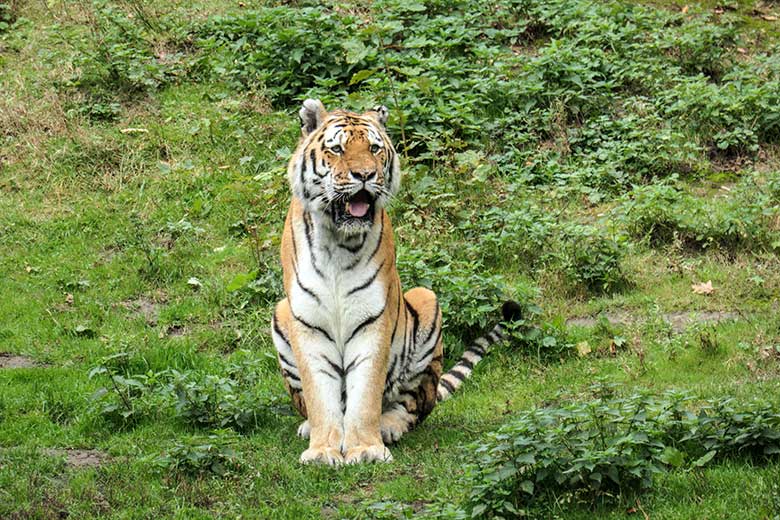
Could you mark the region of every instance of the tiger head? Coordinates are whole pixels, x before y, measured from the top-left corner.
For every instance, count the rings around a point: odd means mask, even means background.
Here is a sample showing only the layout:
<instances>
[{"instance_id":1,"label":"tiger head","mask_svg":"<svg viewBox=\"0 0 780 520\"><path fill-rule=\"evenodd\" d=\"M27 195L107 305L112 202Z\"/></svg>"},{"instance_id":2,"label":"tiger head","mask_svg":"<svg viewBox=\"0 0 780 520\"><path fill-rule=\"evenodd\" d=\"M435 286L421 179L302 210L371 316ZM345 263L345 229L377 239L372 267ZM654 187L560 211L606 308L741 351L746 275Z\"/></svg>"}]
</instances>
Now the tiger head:
<instances>
[{"instance_id":1,"label":"tiger head","mask_svg":"<svg viewBox=\"0 0 780 520\"><path fill-rule=\"evenodd\" d=\"M323 214L328 225L345 234L350 235L366 231L371 227L378 212L398 190L400 185L400 167L398 157L385 129L389 109L380 106L360 114L343 110L327 111L319 100L307 99L299 112L302 132L302 139L288 166L288 176L293 193L302 203L307 211Z\"/></svg>"}]
</instances>

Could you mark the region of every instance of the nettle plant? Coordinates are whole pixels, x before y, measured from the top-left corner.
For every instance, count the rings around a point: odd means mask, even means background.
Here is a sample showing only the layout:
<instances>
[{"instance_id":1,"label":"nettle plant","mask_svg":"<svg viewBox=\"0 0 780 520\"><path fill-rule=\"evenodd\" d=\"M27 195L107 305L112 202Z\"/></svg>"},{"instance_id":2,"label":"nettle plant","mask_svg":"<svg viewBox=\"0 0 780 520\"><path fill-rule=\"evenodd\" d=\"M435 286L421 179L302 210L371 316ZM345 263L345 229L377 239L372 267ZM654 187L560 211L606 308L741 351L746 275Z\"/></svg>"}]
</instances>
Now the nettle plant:
<instances>
[{"instance_id":1,"label":"nettle plant","mask_svg":"<svg viewBox=\"0 0 780 520\"><path fill-rule=\"evenodd\" d=\"M17 1L12 1L10 2L0 2L0 35L9 30L10 30L17 17L16 13L17 5Z\"/></svg>"},{"instance_id":2,"label":"nettle plant","mask_svg":"<svg viewBox=\"0 0 780 520\"><path fill-rule=\"evenodd\" d=\"M780 213L780 175L776 173L748 173L727 194L716 197L700 198L689 194L672 182L668 182L636 187L631 194L623 197L620 204L611 213L610 217L616 220L630 236L646 242L653 247L677 241L690 249L703 249L715 247L725 250L753 249L772 250L780 247L780 235L775 223Z\"/></svg>"},{"instance_id":3,"label":"nettle plant","mask_svg":"<svg viewBox=\"0 0 780 520\"><path fill-rule=\"evenodd\" d=\"M175 476L192 477L215 476L226 477L240 473L245 469L245 463L234 447L238 440L235 434L228 430L216 430L209 435L189 436L176 441L166 451L159 455L151 458L151 462L158 470Z\"/></svg>"},{"instance_id":4,"label":"nettle plant","mask_svg":"<svg viewBox=\"0 0 780 520\"><path fill-rule=\"evenodd\" d=\"M710 400L697 405L691 396L671 391L659 397L637 394L627 397L614 397L612 388L599 385L592 389L598 397L591 401L556 407L542 408L521 414L484 439L471 445L464 483L468 492L463 508L474 517L516 517L535 507L541 498L553 495L560 501L571 500L594 504L625 500L652 487L655 475L671 470L688 470L703 467L712 461L730 457L747 457L756 462L776 457L780 452L780 403L767 401L739 403L732 399Z\"/></svg>"},{"instance_id":5,"label":"nettle plant","mask_svg":"<svg viewBox=\"0 0 780 520\"><path fill-rule=\"evenodd\" d=\"M89 374L90 379L107 378L109 384L99 388L92 394L90 410L93 415L119 427L134 427L140 422L164 415L171 416L185 424L200 428L228 428L242 433L264 424L275 414L282 412L282 408L278 405L279 397L265 388L261 376L266 373L264 359L247 358L227 365L223 374L212 374L197 370L179 370L171 369L134 373L129 362L131 355L125 351L105 357Z\"/></svg>"}]
</instances>

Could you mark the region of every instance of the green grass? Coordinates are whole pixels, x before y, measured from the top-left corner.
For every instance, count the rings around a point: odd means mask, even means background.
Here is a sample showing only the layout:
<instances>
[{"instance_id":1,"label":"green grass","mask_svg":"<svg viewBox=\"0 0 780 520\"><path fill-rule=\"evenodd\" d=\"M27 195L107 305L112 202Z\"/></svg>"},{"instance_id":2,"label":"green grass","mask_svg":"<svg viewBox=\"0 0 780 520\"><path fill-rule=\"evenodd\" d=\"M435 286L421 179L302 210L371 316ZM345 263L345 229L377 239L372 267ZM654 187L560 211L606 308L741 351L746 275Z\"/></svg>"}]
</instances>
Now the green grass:
<instances>
[{"instance_id":1,"label":"green grass","mask_svg":"<svg viewBox=\"0 0 780 520\"><path fill-rule=\"evenodd\" d=\"M514 114L492 113L451 85L439 108L424 96L432 86L396 77L402 105L396 108L382 69L365 86L349 87L350 75L279 94L268 86L229 81L201 63L151 88L132 89L115 83L78 84L80 48L96 44L88 36L96 9L88 2L11 3L19 20L0 37L0 352L30 356L40 366L0 370L0 518L233 518L350 518L410 516L432 505L459 504L464 494L460 478L469 455L466 446L522 411L554 402L589 398L588 388L595 379L619 384L620 391L682 389L706 399L731 395L744 401L780 392L780 359L761 352L780 343L778 234L777 199L771 198L762 217L738 216L747 231L740 245L722 242L704 248L674 241L652 243L630 234L618 210L639 186L666 178L707 208L716 207L722 184L744 187L749 201L755 186L780 175L778 134L770 128L722 153L709 148L710 130L689 130L666 113L658 131L673 142L681 136L697 146L689 156L654 141L615 142L619 153L637 153L641 169L656 160L665 167L646 178L610 155L608 147L565 150L592 122L596 136L613 130L594 122L606 103L613 119L633 110L663 114L662 108L636 108L635 86L580 92L584 100L575 113L563 95L513 121ZM299 421L286 401L268 333L269 318L278 293L278 245L289 196L283 168L297 138L296 101L310 91L353 107L374 96L407 118L408 157L403 190L392 209L404 283L433 285L446 299L445 336L450 364L470 337L497 318L486 312L503 297L514 296L541 306L539 321L555 327L564 343L587 341L593 352L581 358L570 347L537 357L536 346L518 341L498 349L451 400L438 406L424 424L393 447L394 464L339 468L303 467L296 461L307 445L295 435ZM190 370L224 376L232 363L251 359L261 382L251 391L280 398L269 417L234 437L242 471L224 476L189 476L165 469L155 462L179 441L212 432L190 425L166 407L150 408L135 424L119 425L96 413L89 397L109 380L87 375L109 355L128 352L128 375ZM663 518L777 518L780 513L780 468L776 459L763 465L736 459L692 472L672 472L658 478L653 490L634 501L592 506L567 497L541 505L548 518ZM149 39L165 48L182 49L187 59L213 58L218 66L230 63L223 48L190 49L176 32L177 25L245 11L232 2L205 0L185 7L134 1L115 4L127 10L138 4L159 20L175 20ZM611 292L589 287L568 270L582 231L574 225L587 226L595 240L617 240L625 287ZM734 10L705 22L719 29L732 25L741 42L725 48L748 47L747 63L777 41L778 25L752 13L756 6L778 15L778 4L743 1ZM677 311L725 311L739 314L736 320L699 325L674 335L658 316ZM98 468L72 468L44 448L97 448L111 457ZM565 327L565 319L617 311L633 320L609 327ZM522 62L549 50L552 28L514 46ZM592 164L597 151L604 162L629 171L629 181L616 181ZM262 286L227 290L237 276L258 270ZM461 96L474 105L446 121L436 110L459 105ZM502 212L528 217L529 225L503 226ZM716 290L712 295L694 295L690 285L711 280ZM690 17L711 11L717 2L691 4ZM490 44L488 55L506 61L506 46ZM613 357L608 347L615 335L627 340ZM445 78L458 66L429 63ZM714 352L702 346L701 331L716 339ZM521 74L519 62L509 62L500 74ZM674 11L683 3L653 2L647 4ZM401 146L399 119L392 119L393 138ZM382 67L369 56L353 67ZM411 58L400 51L388 57L395 64ZM114 112L106 119L95 116L94 106ZM562 28L555 36L567 44L571 35ZM364 7L349 3L351 15L360 16ZM656 124L648 115L635 129ZM498 221L486 213L497 207Z\"/></svg>"}]
</instances>

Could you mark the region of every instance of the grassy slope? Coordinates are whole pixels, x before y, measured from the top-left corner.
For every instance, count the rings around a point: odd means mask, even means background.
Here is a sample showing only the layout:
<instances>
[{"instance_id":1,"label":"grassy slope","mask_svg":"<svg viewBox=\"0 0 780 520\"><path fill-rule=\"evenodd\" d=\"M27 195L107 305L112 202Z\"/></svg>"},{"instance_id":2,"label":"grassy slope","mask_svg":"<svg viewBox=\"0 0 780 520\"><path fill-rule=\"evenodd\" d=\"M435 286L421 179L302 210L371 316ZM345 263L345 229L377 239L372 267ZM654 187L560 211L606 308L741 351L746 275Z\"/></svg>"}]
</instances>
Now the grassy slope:
<instances>
[{"instance_id":1,"label":"grassy slope","mask_svg":"<svg viewBox=\"0 0 780 520\"><path fill-rule=\"evenodd\" d=\"M668 251L637 250L628 257L625 268L637 285L616 297L576 298L541 279L543 308L552 320L617 308L641 315L678 310L744 310L745 318L713 327L721 348L715 353L703 353L692 333L690 345L663 343L658 325L630 326L621 332L633 345L615 358L596 356L543 364L505 350L487 360L456 398L440 406L426 423L394 448L395 464L334 469L298 466L297 457L306 444L294 436L298 419L283 415L239 438L236 447L247 463L247 471L233 478L178 479L155 473L147 459L193 431L166 416L126 431L115 431L86 415L87 397L101 384L86 375L104 355L127 350L147 369L207 367L217 372L247 348L261 360L269 391L282 393L266 331L270 307L243 307L224 289L234 275L253 269L252 241L229 232L228 225L255 211L264 215L257 242L263 255L273 258L287 197L282 175L251 181L256 172L240 158L250 155L269 165L282 165L277 150L294 146L297 124L289 114L268 111L251 96L220 91L220 85L177 85L133 104L116 124L91 124L65 113L70 100L52 85L69 72L58 66L70 51L53 43L52 13L65 25L79 12L42 12L36 4L22 13L31 20L1 57L0 88L3 129L11 146L3 149L0 182L0 343L0 351L27 355L50 366L0 371L0 518L51 518L66 510L72 519L105 516L120 518L207 518L217 516L269 517L365 516L373 503L390 501L415 507L432 500L458 500L460 492L453 477L459 474L464 444L501 423L506 416L564 394L576 399L596 377L638 388L685 388L708 396L732 394L745 398L779 392L778 365L758 360L752 350L737 345L777 341L776 296L780 281L777 258L746 253L729 260L713 252L684 257L685 267L678 273L668 268ZM641 508L655 518L763 518L778 504L778 468L726 464L695 474L674 474L660 479L656 492L642 498ZM106 450L114 459L98 469L71 469L60 460L42 454L43 447L86 447ZM203 230L174 240L165 226L184 218ZM561 518L592 518L593 513L562 503L551 507ZM718 290L708 298L691 294L690 283L711 279ZM134 308L142 301L152 302L159 314L154 325ZM595 331L576 332L599 348L609 340ZM150 268L144 256L145 247L165 252ZM413 240L413 227L400 222L398 241ZM626 507L602 511L604 517L624 517ZM196 292L185 281L195 275L204 285ZM517 266L503 265L494 269L511 277ZM120 128L147 128L147 133L122 134ZM765 279L761 288L749 281L755 273Z\"/></svg>"}]
</instances>

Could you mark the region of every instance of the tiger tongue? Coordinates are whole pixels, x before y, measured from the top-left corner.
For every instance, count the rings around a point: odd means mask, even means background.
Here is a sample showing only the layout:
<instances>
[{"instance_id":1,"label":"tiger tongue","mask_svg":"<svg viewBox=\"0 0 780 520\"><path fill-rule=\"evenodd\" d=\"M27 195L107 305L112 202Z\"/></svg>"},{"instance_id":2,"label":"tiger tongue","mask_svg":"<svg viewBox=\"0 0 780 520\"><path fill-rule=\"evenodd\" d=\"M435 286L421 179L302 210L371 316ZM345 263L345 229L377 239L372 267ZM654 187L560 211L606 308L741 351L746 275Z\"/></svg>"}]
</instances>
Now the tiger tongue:
<instances>
[{"instance_id":1,"label":"tiger tongue","mask_svg":"<svg viewBox=\"0 0 780 520\"><path fill-rule=\"evenodd\" d=\"M355 201L353 202L348 202L346 208L349 214L354 217L359 218L363 217L367 214L369 207L369 203L362 201Z\"/></svg>"}]
</instances>

